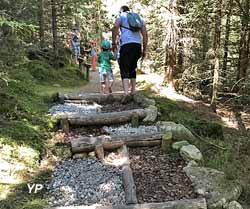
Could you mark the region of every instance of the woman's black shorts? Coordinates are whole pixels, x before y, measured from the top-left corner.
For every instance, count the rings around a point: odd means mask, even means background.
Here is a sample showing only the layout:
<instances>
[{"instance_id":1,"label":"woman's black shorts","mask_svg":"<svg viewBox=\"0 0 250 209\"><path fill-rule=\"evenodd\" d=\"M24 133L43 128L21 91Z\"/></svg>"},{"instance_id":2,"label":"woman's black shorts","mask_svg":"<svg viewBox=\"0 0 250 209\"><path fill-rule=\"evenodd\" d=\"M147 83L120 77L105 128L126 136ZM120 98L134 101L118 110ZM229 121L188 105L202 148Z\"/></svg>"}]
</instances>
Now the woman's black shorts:
<instances>
[{"instance_id":1,"label":"woman's black shorts","mask_svg":"<svg viewBox=\"0 0 250 209\"><path fill-rule=\"evenodd\" d=\"M124 79L134 79L136 78L136 74L137 62L141 56L142 51L141 46L141 44L135 43L131 43L121 46L120 51L120 55L119 62L121 78Z\"/></svg>"}]
</instances>

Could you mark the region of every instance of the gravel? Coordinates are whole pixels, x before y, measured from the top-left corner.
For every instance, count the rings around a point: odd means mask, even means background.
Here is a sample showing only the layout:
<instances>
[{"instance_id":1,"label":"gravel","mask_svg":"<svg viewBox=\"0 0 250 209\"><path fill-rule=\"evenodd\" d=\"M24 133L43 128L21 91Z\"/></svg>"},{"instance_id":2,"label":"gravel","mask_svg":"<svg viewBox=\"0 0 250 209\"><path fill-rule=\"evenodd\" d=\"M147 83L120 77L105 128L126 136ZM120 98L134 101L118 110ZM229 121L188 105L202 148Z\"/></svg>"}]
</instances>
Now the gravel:
<instances>
[{"instance_id":1,"label":"gravel","mask_svg":"<svg viewBox=\"0 0 250 209\"><path fill-rule=\"evenodd\" d=\"M94 158L88 158L84 159L79 159L62 161L59 165L57 165L53 174L52 180L48 186L50 201L50 206L87 205L99 204L102 205L118 205L125 204L125 195L122 183L121 174L117 168L105 165L101 163Z\"/></svg>"},{"instance_id":2,"label":"gravel","mask_svg":"<svg viewBox=\"0 0 250 209\"><path fill-rule=\"evenodd\" d=\"M64 103L66 104L61 104L53 106L49 111L49 114L56 116L57 115L68 113L78 113L79 115L90 114L96 113L101 111L100 106L101 108L101 106L95 103L96 104L80 104L68 103Z\"/></svg>"},{"instance_id":3,"label":"gravel","mask_svg":"<svg viewBox=\"0 0 250 209\"><path fill-rule=\"evenodd\" d=\"M131 165L136 186L137 190L137 197L139 203L153 202L158 202L171 201L181 199L191 199L197 197L191 184L192 184L190 180L186 175L183 170L186 164L179 155L175 156L170 156L169 154L165 154L160 150L159 146L151 148L139 148L129 149Z\"/></svg>"},{"instance_id":4,"label":"gravel","mask_svg":"<svg viewBox=\"0 0 250 209\"><path fill-rule=\"evenodd\" d=\"M98 113L115 112L119 112L129 110L141 108L140 107L137 103L133 102L126 104L125 105L117 102L115 102L111 104L100 105L96 103L92 103L88 102L90 103L69 103L59 104L54 106L50 108L49 113L50 115L54 115L54 116L67 113L77 113L80 115L93 114Z\"/></svg>"},{"instance_id":5,"label":"gravel","mask_svg":"<svg viewBox=\"0 0 250 209\"><path fill-rule=\"evenodd\" d=\"M130 125L132 124L124 124L126 125L118 126L112 126L108 127L108 126L103 127L103 130L111 135L116 136L125 136L132 135L134 136L148 134L159 134L160 132L157 126L148 126L142 125L136 128L134 128Z\"/></svg>"}]
</instances>

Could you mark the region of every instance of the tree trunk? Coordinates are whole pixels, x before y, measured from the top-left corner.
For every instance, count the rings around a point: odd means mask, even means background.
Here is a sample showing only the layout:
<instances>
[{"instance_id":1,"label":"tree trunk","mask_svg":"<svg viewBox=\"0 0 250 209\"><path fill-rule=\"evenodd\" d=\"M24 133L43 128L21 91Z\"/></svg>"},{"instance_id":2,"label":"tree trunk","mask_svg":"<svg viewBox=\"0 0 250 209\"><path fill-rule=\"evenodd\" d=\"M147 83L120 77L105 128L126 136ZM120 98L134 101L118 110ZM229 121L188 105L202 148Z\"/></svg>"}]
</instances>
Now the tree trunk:
<instances>
[{"instance_id":1,"label":"tree trunk","mask_svg":"<svg viewBox=\"0 0 250 209\"><path fill-rule=\"evenodd\" d=\"M58 35L57 18L57 14L56 3L55 1L57 0L51 0L52 17L52 28L53 42L54 58L54 63L56 67L58 64Z\"/></svg>"},{"instance_id":2,"label":"tree trunk","mask_svg":"<svg viewBox=\"0 0 250 209\"><path fill-rule=\"evenodd\" d=\"M177 51L177 66L178 72L182 72L184 71L183 67L184 63L184 44L183 40L184 34L184 27L183 29L181 25L178 34L179 41ZM178 10L178 14L182 15L186 13L185 12L186 2L183 0L177 0Z\"/></svg>"},{"instance_id":3,"label":"tree trunk","mask_svg":"<svg viewBox=\"0 0 250 209\"><path fill-rule=\"evenodd\" d=\"M243 12L241 19L241 26L240 41L239 52L238 71L237 79L239 82L239 93L242 94L247 70L249 61L249 47L250 39L249 20L249 10L250 4L249 0L244 0L242 4Z\"/></svg>"},{"instance_id":4,"label":"tree trunk","mask_svg":"<svg viewBox=\"0 0 250 209\"><path fill-rule=\"evenodd\" d=\"M211 106L214 112L215 110L216 112L217 98L218 91L219 85L219 66L220 68L219 61L219 51L220 43L221 25L221 18L222 14L221 10L222 6L222 0L218 0L217 3L218 6L215 17L215 28L213 42L213 49L215 56L214 63L214 67L213 84L212 95Z\"/></svg>"},{"instance_id":5,"label":"tree trunk","mask_svg":"<svg viewBox=\"0 0 250 209\"><path fill-rule=\"evenodd\" d=\"M44 23L45 25L44 16L44 0L39 0L39 9L38 7L39 11L39 33L40 43L40 47L43 48L45 47L45 39L44 35L45 31Z\"/></svg>"},{"instance_id":6,"label":"tree trunk","mask_svg":"<svg viewBox=\"0 0 250 209\"><path fill-rule=\"evenodd\" d=\"M229 40L230 30L231 18L232 4L232 0L230 0L228 3L228 8L226 12L227 13L226 22L226 30L225 34L224 49L224 56L223 60L222 73L223 82L224 84L226 80L227 70L228 54L228 48Z\"/></svg>"},{"instance_id":7,"label":"tree trunk","mask_svg":"<svg viewBox=\"0 0 250 209\"><path fill-rule=\"evenodd\" d=\"M174 87L174 77L176 74L176 68L177 54L176 56L177 42L178 31L177 22L175 17L178 13L177 8L177 0L171 0L169 4L170 16L169 14L170 17L167 23L166 28L167 29L166 36L166 41L165 54L166 52L165 59L165 80L170 86Z\"/></svg>"}]
</instances>

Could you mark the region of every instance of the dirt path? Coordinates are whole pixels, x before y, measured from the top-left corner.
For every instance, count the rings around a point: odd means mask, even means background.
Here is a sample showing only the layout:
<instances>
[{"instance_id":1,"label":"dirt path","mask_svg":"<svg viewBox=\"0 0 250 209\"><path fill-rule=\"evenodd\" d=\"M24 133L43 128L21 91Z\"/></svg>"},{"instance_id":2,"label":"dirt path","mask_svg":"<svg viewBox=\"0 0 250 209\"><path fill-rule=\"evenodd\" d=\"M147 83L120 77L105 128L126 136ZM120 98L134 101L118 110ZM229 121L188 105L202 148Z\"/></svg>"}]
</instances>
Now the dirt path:
<instances>
[{"instance_id":1,"label":"dirt path","mask_svg":"<svg viewBox=\"0 0 250 209\"><path fill-rule=\"evenodd\" d=\"M94 71L90 71L90 79L89 83L81 88L81 91L88 93L96 93L100 92L100 88L99 75L98 71L92 72ZM113 92L122 92L123 88L122 89L122 84L120 76L119 69L117 65L115 65L113 70L115 79L112 89Z\"/></svg>"}]
</instances>

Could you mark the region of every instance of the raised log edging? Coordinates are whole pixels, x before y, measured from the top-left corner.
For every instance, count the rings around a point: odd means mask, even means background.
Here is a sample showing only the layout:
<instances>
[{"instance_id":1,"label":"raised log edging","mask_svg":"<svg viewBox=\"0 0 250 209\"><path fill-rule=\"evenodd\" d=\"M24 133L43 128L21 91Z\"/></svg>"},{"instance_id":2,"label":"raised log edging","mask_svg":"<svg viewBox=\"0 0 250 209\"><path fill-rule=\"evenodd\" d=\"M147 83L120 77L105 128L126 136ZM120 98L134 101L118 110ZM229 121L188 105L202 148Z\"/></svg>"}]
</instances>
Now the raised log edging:
<instances>
[{"instance_id":1,"label":"raised log edging","mask_svg":"<svg viewBox=\"0 0 250 209\"><path fill-rule=\"evenodd\" d=\"M76 206L60 207L46 208L49 209L178 209L207 209L207 204L205 199L203 198L197 198L199 199L179 200L166 202L154 203L137 204L127 205L123 205L113 206L115 205L109 206Z\"/></svg>"},{"instance_id":2,"label":"raised log edging","mask_svg":"<svg viewBox=\"0 0 250 209\"><path fill-rule=\"evenodd\" d=\"M127 204L137 204L138 202L136 194L136 188L133 176L132 170L130 166L129 153L126 145L123 145L121 149L121 153L122 157L126 158L126 160L122 166L121 170L122 172L122 177L125 194L126 205Z\"/></svg>"},{"instance_id":3,"label":"raised log edging","mask_svg":"<svg viewBox=\"0 0 250 209\"><path fill-rule=\"evenodd\" d=\"M144 135L136 136L138 135L132 136L105 136L105 135L97 137L83 137L79 139L73 140L71 142L71 150L73 154L77 153L86 152L90 152L95 150L95 146L99 144L102 144L104 150L113 150L122 147L123 145L127 145L129 147L151 146L161 145L162 134L156 134L154 135Z\"/></svg>"}]
</instances>

